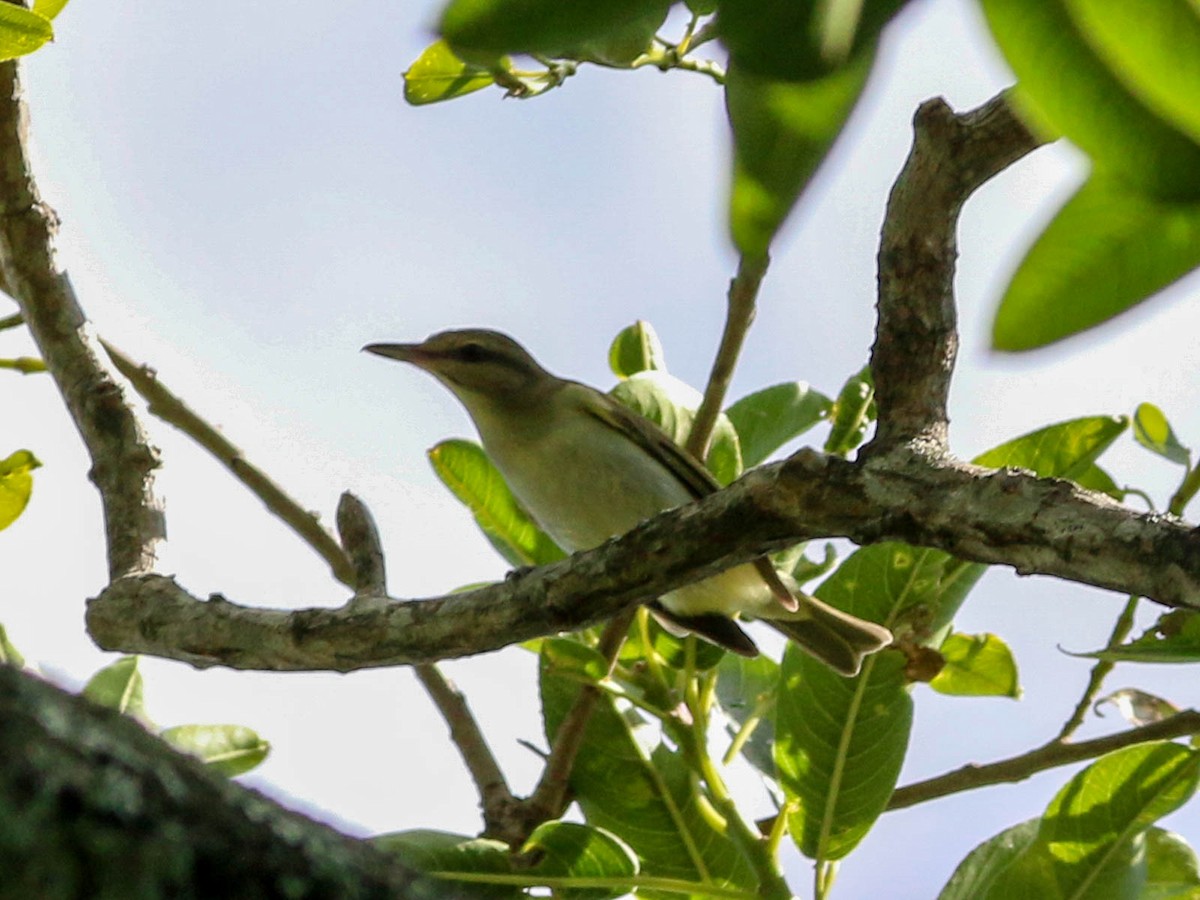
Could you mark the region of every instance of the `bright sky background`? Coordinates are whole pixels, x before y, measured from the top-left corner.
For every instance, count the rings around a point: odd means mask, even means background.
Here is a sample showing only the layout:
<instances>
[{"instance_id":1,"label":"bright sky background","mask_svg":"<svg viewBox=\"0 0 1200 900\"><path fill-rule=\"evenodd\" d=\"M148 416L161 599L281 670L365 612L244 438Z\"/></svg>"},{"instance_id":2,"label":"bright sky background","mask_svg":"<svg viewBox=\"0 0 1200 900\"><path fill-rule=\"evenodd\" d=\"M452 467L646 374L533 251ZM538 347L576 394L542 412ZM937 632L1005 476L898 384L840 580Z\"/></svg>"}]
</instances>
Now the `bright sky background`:
<instances>
[{"instance_id":1,"label":"bright sky background","mask_svg":"<svg viewBox=\"0 0 1200 900\"><path fill-rule=\"evenodd\" d=\"M419 110L403 104L401 74L426 43L435 3L179 4L73 3L58 21L58 42L28 61L27 78L42 187L64 221L62 253L86 310L103 335L143 362L309 507L331 520L339 492L351 488L375 511L389 554L391 593L428 597L505 571L466 515L432 477L423 452L442 437L472 434L464 413L432 378L357 352L369 340L417 340L446 326L487 325L514 333L553 371L607 388L606 346L618 329L641 317L659 329L674 373L700 386L716 346L734 260L723 231L728 150L720 92L708 80L685 73L584 71L561 89L532 102L502 101L498 90ZM875 246L887 192L909 149L911 115L922 100L941 94L958 110L978 105L1011 80L966 0L916 2L888 34L874 79L837 155L778 248L732 396L797 377L830 394L865 361L872 340ZM1145 399L1161 405L1185 442L1200 443L1200 314L1179 288L1095 334L1025 359L1002 358L987 351L988 322L998 291L1030 239L1083 175L1083 161L1066 146L1042 149L988 185L967 207L961 227L960 306L963 348L953 395L953 445L964 457L1050 422L1089 413L1127 413ZM427 826L471 834L480 828L474 791L429 701L406 669L326 676L234 673L145 660L149 711L162 725L229 721L253 726L274 745L271 757L247 782L360 834ZM44 461L27 514L0 537L5 589L0 618L16 645L54 679L76 686L113 657L97 652L82 629L83 602L105 584L100 512L84 453L48 378L0 373L1 455L26 446ZM1058 652L1100 647L1124 598L1069 584L995 571L975 590L957 623L961 631L1000 633L1016 650L1026 692L1023 701L946 699L918 685L916 729L902 782L1024 751L1055 734L1085 684L1089 664ZM283 608L340 604L346 595L309 551L185 438L148 419L166 462L158 485L166 498L170 539L161 564L194 593ZM1064 771L886 816L843 866L835 897L931 898L967 851L999 830L1040 813L1068 776ZM516 789L528 789L539 767L517 739L541 742L532 657L517 648L444 666L469 696ZM1118 482L1139 484L1163 502L1180 473L1128 441L1106 459ZM1109 687L1137 684L1187 706L1200 703L1191 669L1121 667ZM1200 843L1200 803L1167 822ZM810 895L809 864L793 853L787 862L795 891ZM26 335L2 333L0 356L34 352ZM1081 737L1117 728L1114 715L1087 723Z\"/></svg>"}]
</instances>

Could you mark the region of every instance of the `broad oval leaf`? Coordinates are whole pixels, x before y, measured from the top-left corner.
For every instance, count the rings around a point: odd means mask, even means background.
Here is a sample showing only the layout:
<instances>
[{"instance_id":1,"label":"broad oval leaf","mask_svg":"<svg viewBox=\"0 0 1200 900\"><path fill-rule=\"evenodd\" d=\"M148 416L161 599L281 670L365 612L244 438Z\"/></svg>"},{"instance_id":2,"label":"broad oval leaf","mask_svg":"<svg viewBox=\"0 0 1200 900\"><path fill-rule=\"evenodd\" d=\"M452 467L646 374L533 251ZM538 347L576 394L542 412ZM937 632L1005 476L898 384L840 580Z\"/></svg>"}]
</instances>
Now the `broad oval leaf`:
<instances>
[{"instance_id":1,"label":"broad oval leaf","mask_svg":"<svg viewBox=\"0 0 1200 900\"><path fill-rule=\"evenodd\" d=\"M1098 171L1162 198L1200 199L1200 145L1137 99L1083 37L1064 0L982 0L991 31L1019 80L1015 98L1024 115L1042 132L1052 136L1065 135L1092 158Z\"/></svg>"},{"instance_id":2,"label":"broad oval leaf","mask_svg":"<svg viewBox=\"0 0 1200 900\"><path fill-rule=\"evenodd\" d=\"M588 825L559 821L548 821L538 826L522 848L522 852L540 854L541 858L530 871L531 875L583 879L630 879L638 873L639 863L636 855L629 846L611 833ZM627 888L578 888L560 887L555 890L554 896L563 900L609 900L627 895Z\"/></svg>"},{"instance_id":3,"label":"broad oval leaf","mask_svg":"<svg viewBox=\"0 0 1200 900\"><path fill-rule=\"evenodd\" d=\"M17 5L5 2L0 4L0 60L16 58L33 52L54 39L53 28L49 19L39 12L29 10Z\"/></svg>"},{"instance_id":4,"label":"broad oval leaf","mask_svg":"<svg viewBox=\"0 0 1200 900\"><path fill-rule=\"evenodd\" d=\"M1014 351L1035 349L1095 326L1127 310L1179 280L1200 265L1200 202L1157 199L1094 174L1065 204L1023 257L1001 300L993 323L992 342L996 349Z\"/></svg>"},{"instance_id":5,"label":"broad oval leaf","mask_svg":"<svg viewBox=\"0 0 1200 900\"><path fill-rule=\"evenodd\" d=\"M183 725L164 729L159 736L177 749L198 758L208 766L221 774L231 778L246 773L259 765L269 754L270 744L248 727L237 725Z\"/></svg>"},{"instance_id":6,"label":"broad oval leaf","mask_svg":"<svg viewBox=\"0 0 1200 900\"><path fill-rule=\"evenodd\" d=\"M993 468L1012 467L1028 469L1042 477L1075 478L1079 473L1088 472L1096 461L1129 426L1129 420L1122 416L1090 416L1065 421L1041 428L1004 443L974 458L974 464Z\"/></svg>"},{"instance_id":7,"label":"broad oval leaf","mask_svg":"<svg viewBox=\"0 0 1200 900\"><path fill-rule=\"evenodd\" d=\"M717 698L722 708L732 721L732 726L728 730L731 738L743 737L739 751L753 766L770 779L775 779L774 744L774 707L779 688L780 665L765 655L749 658L726 652L718 667Z\"/></svg>"},{"instance_id":8,"label":"broad oval leaf","mask_svg":"<svg viewBox=\"0 0 1200 900\"><path fill-rule=\"evenodd\" d=\"M423 105L448 100L480 90L494 83L494 78L488 69L465 62L457 57L445 42L439 40L427 47L404 74L404 98L410 105Z\"/></svg>"},{"instance_id":9,"label":"broad oval leaf","mask_svg":"<svg viewBox=\"0 0 1200 900\"><path fill-rule=\"evenodd\" d=\"M689 385L663 371L643 371L631 375L613 387L610 394L621 403L658 425L679 446L685 446L698 408L702 400L700 393ZM723 413L717 420L706 462L708 469L720 484L728 485L742 473L742 459L737 432Z\"/></svg>"},{"instance_id":10,"label":"broad oval leaf","mask_svg":"<svg viewBox=\"0 0 1200 900\"><path fill-rule=\"evenodd\" d=\"M584 739L570 776L570 787L588 823L621 836L641 859L641 875L668 877L696 883L695 896L705 896L704 885L752 888L756 877L735 844L697 806L700 785L676 754L661 745L648 755L628 718L622 715L610 694L601 694L586 727ZM540 687L547 739L551 742L580 688L578 681L558 676L546 663L553 645L568 638L551 638L543 641Z\"/></svg>"},{"instance_id":11,"label":"broad oval leaf","mask_svg":"<svg viewBox=\"0 0 1200 900\"><path fill-rule=\"evenodd\" d=\"M1190 467L1190 450L1181 444L1166 417L1158 407L1150 403L1143 403L1138 406L1133 418L1134 438L1143 446L1155 453L1175 463Z\"/></svg>"},{"instance_id":12,"label":"broad oval leaf","mask_svg":"<svg viewBox=\"0 0 1200 900\"><path fill-rule=\"evenodd\" d=\"M1155 821L1178 808L1194 795L1200 775L1200 753L1165 740L1136 745L1104 755L1070 780L1058 793L1042 818L1037 843L1043 846L1053 861L1054 876L1062 896L1084 896L1083 892L1096 884L1113 858L1131 848L1131 842L1143 834Z\"/></svg>"},{"instance_id":13,"label":"broad oval leaf","mask_svg":"<svg viewBox=\"0 0 1200 900\"><path fill-rule=\"evenodd\" d=\"M472 513L481 530L501 555L513 566L542 565L562 559L565 555L523 509L481 447L473 442L459 439L451 439L438 444L429 451L428 455L435 472L451 491Z\"/></svg>"},{"instance_id":14,"label":"broad oval leaf","mask_svg":"<svg viewBox=\"0 0 1200 900\"><path fill-rule=\"evenodd\" d=\"M1188 0L1156 0L1138 3L1109 0L1066 0L1066 6L1085 40L1133 95L1155 113L1200 142L1200 9Z\"/></svg>"},{"instance_id":15,"label":"broad oval leaf","mask_svg":"<svg viewBox=\"0 0 1200 900\"><path fill-rule=\"evenodd\" d=\"M83 696L96 703L143 721L147 720L144 702L144 681L139 669L139 656L124 656L98 671L89 679L82 692Z\"/></svg>"},{"instance_id":16,"label":"broad oval leaf","mask_svg":"<svg viewBox=\"0 0 1200 900\"><path fill-rule=\"evenodd\" d=\"M1040 819L1031 819L1003 831L975 847L962 861L938 896L938 900L1002 900L993 894L992 888L1001 877L1013 878L1013 867L1032 869L1024 855L1036 840ZM1024 895L1031 897L1050 897L1053 885L1048 867L1043 867L1041 871L1025 872L1026 886L1033 887L1029 882L1041 882L1032 892Z\"/></svg>"},{"instance_id":17,"label":"broad oval leaf","mask_svg":"<svg viewBox=\"0 0 1200 900\"><path fill-rule=\"evenodd\" d=\"M955 632L949 635L938 649L946 662L939 672L929 683L932 689L942 694L956 696L997 696L1019 698L1021 694L1015 660L1008 645L994 634L968 635Z\"/></svg>"},{"instance_id":18,"label":"broad oval leaf","mask_svg":"<svg viewBox=\"0 0 1200 900\"><path fill-rule=\"evenodd\" d=\"M770 386L739 399L726 410L726 414L737 432L741 448L743 464L748 468L758 465L786 443L809 429L828 416L833 405L830 399L803 382L790 382Z\"/></svg>"},{"instance_id":19,"label":"broad oval leaf","mask_svg":"<svg viewBox=\"0 0 1200 900\"><path fill-rule=\"evenodd\" d=\"M32 7L33 12L49 20L53 20L67 4L68 0L34 0Z\"/></svg>"},{"instance_id":20,"label":"broad oval leaf","mask_svg":"<svg viewBox=\"0 0 1200 900\"><path fill-rule=\"evenodd\" d=\"M454 897L463 900L517 900L528 895L519 886L471 883L454 880L454 873L477 875L511 875L510 850L502 841L463 836L434 830L421 829L380 835L372 839L373 844L395 857L409 868L426 873L446 873L440 877L432 874L411 884L411 896Z\"/></svg>"},{"instance_id":21,"label":"broad oval leaf","mask_svg":"<svg viewBox=\"0 0 1200 900\"><path fill-rule=\"evenodd\" d=\"M42 465L29 450L19 450L0 461L0 531L12 524L20 515L28 504L33 486L32 471Z\"/></svg>"},{"instance_id":22,"label":"broad oval leaf","mask_svg":"<svg viewBox=\"0 0 1200 900\"><path fill-rule=\"evenodd\" d=\"M790 0L723 0L718 6L718 31L736 65L763 77L792 81L819 78L845 64L853 55L873 47L883 27L905 4L908 0L874 0L865 4L858 0L828 0L821 2Z\"/></svg>"},{"instance_id":23,"label":"broad oval leaf","mask_svg":"<svg viewBox=\"0 0 1200 900\"><path fill-rule=\"evenodd\" d=\"M666 371L665 352L662 343L654 329L649 322L639 320L619 332L610 347L608 358L610 369L619 379L625 379L639 372L654 370Z\"/></svg>"},{"instance_id":24,"label":"broad oval leaf","mask_svg":"<svg viewBox=\"0 0 1200 900\"><path fill-rule=\"evenodd\" d=\"M593 58L612 63L627 62L641 53L665 18L670 4L667 0L593 0L587 3L562 3L557 0L451 0L444 9L439 26L439 33L460 56L477 61L518 53L577 58Z\"/></svg>"},{"instance_id":25,"label":"broad oval leaf","mask_svg":"<svg viewBox=\"0 0 1200 900\"><path fill-rule=\"evenodd\" d=\"M863 52L843 67L822 78L804 82L771 81L731 64L726 78L725 95L734 148L729 217L733 245L745 257L756 260L767 255L771 243L844 126L863 89L873 61L873 52Z\"/></svg>"},{"instance_id":26,"label":"broad oval leaf","mask_svg":"<svg viewBox=\"0 0 1200 900\"><path fill-rule=\"evenodd\" d=\"M1200 892L1200 864L1194 851L1181 836L1160 827L1152 827L1146 834L1147 878L1147 883L1139 900L1194 900Z\"/></svg>"},{"instance_id":27,"label":"broad oval leaf","mask_svg":"<svg viewBox=\"0 0 1200 900\"><path fill-rule=\"evenodd\" d=\"M867 658L861 675L850 680L835 673L790 643L783 657L775 721L775 756L779 782L789 800L796 800L788 817L789 832L802 854L822 862L843 858L859 843L881 813L893 792L907 748L912 724L913 705L904 674L904 655L886 650Z\"/></svg>"}]
</instances>

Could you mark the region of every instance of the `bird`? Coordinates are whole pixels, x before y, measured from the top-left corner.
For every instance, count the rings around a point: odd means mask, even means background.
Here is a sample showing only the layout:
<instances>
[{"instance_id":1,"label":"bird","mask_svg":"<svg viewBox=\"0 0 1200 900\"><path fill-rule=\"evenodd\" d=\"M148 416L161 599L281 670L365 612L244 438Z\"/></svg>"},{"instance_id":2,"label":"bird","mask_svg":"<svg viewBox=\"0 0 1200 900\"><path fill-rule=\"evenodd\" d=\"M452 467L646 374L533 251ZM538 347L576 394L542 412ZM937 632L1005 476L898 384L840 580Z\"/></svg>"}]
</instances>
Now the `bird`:
<instances>
[{"instance_id":1,"label":"bird","mask_svg":"<svg viewBox=\"0 0 1200 900\"><path fill-rule=\"evenodd\" d=\"M485 451L512 492L540 527L567 553L591 549L663 511L683 505L717 491L721 487L704 466L652 422L595 388L550 374L518 341L497 331L473 328L438 332L420 343L370 343L363 351L410 364L432 375L453 393L471 417ZM691 633L745 657L758 656L758 646L736 621L738 615L764 620L834 671L849 677L859 674L864 657L891 644L893 635L883 626L850 615L796 589L763 557L667 593L648 604L656 616L673 633Z\"/></svg>"}]
</instances>

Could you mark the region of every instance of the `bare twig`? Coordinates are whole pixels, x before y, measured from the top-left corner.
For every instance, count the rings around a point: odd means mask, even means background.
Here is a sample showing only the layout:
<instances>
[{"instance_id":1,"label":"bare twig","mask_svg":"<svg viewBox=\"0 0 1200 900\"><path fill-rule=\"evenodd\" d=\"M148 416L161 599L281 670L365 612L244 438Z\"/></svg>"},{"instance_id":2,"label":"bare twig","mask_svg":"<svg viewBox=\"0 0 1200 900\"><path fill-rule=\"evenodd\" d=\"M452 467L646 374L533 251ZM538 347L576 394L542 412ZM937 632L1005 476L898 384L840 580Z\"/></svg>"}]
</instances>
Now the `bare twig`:
<instances>
[{"instance_id":1,"label":"bare twig","mask_svg":"<svg viewBox=\"0 0 1200 900\"><path fill-rule=\"evenodd\" d=\"M1021 781L1048 769L1095 758L1118 749L1153 740L1168 740L1200 733L1200 711L1185 710L1161 721L1087 741L1073 743L1056 739L1036 749L1014 757L985 765L968 765L934 778L897 788L887 805L888 810L901 809L944 796L994 784Z\"/></svg>"},{"instance_id":2,"label":"bare twig","mask_svg":"<svg viewBox=\"0 0 1200 900\"><path fill-rule=\"evenodd\" d=\"M100 342L117 369L146 401L151 413L186 434L207 451L256 496L262 501L269 511L286 524L325 560L338 580L348 586L353 586L353 577L348 559L336 540L320 523L314 514L304 509L258 467L247 461L241 451L215 428L199 416L162 384L154 370L148 366L136 364L119 350L107 342Z\"/></svg>"},{"instance_id":3,"label":"bare twig","mask_svg":"<svg viewBox=\"0 0 1200 900\"><path fill-rule=\"evenodd\" d=\"M44 362L38 358L30 357L18 357L16 358L0 358L0 369L6 369L13 370L25 375L46 372L47 368Z\"/></svg>"},{"instance_id":4,"label":"bare twig","mask_svg":"<svg viewBox=\"0 0 1200 900\"><path fill-rule=\"evenodd\" d=\"M757 294L769 262L765 256L752 260L742 257L738 271L729 288L727 314L723 333L700 407L697 411L687 443L687 450L701 461L706 457L712 434L719 416L747 332L754 318Z\"/></svg>"},{"instance_id":5,"label":"bare twig","mask_svg":"<svg viewBox=\"0 0 1200 900\"><path fill-rule=\"evenodd\" d=\"M57 265L55 242L57 216L42 199L27 154L27 113L16 62L0 63L0 282L17 303L91 458L90 476L100 492L104 510L109 574L111 579L151 570L157 545L166 533L161 507L153 491L153 474L159 463L158 451L151 444L117 380L103 362L101 352L67 276Z\"/></svg>"}]
</instances>

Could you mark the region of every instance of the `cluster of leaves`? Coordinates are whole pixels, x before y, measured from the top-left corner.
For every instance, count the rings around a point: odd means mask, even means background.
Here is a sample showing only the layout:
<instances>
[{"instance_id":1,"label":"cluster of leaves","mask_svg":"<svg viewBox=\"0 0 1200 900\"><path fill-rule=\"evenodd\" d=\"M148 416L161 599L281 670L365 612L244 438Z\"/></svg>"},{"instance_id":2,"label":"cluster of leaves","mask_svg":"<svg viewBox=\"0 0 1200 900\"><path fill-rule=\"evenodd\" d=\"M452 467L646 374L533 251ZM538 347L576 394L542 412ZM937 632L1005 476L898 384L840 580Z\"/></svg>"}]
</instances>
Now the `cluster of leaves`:
<instances>
[{"instance_id":1,"label":"cluster of leaves","mask_svg":"<svg viewBox=\"0 0 1200 900\"><path fill-rule=\"evenodd\" d=\"M1147 299L1200 265L1200 30L1200 13L1190 0L1132 4L1084 0L980 0L993 36L1019 79L1014 101L1032 128L1050 139L1065 135L1091 158L1094 171L1033 244L1005 290L994 322L993 343L1000 350L1023 350L1044 345L1098 324ZM675 41L658 35L661 28L677 20L666 0L614 0L566 5L554 0L451 0L441 13L440 38L405 73L406 98L415 105L449 99L495 84L518 96L535 96L561 83L582 62L629 69L650 66L699 70L723 85L734 150L728 215L731 239L745 258L762 258L850 116L872 70L881 31L907 2L846 0L688 0L683 35ZM694 52L716 36L729 59L728 70L711 60L696 61ZM512 57L536 59L542 69L517 69Z\"/></svg>"},{"instance_id":2,"label":"cluster of leaves","mask_svg":"<svg viewBox=\"0 0 1200 900\"><path fill-rule=\"evenodd\" d=\"M613 897L635 888L640 896L788 896L778 875L777 848L786 835L816 864L825 892L836 861L853 851L887 807L908 749L919 683L950 696L1019 697L1014 657L999 636L954 633L951 620L986 568L937 551L890 543L857 549L835 565L814 563L798 548L775 559L802 580L829 571L815 594L837 607L887 625L898 637L898 646L869 658L857 679L841 678L790 644L780 660L739 658L701 641L673 637L640 611L611 675L591 632L531 642L540 659L540 691L547 739L550 743L582 684L598 685L604 696L590 722L569 783L586 825L546 824L571 829L576 841L609 849L559 858L540 842L534 870L515 864L506 846L443 833L409 832L380 839L427 873L489 883L485 896L517 897L531 884L580 889L579 896ZM1139 887L1166 879L1199 890L1194 857L1178 837L1156 830L1152 823L1190 798L1200 776L1200 754L1171 742L1136 745L1102 758L1070 780L1040 818L997 836L970 855L948 885L944 896L1094 896L1065 887L1110 882L1115 873ZM869 383L860 374L850 378L836 402L800 382L775 385L740 399L726 410L708 464L724 481L737 475L742 464L763 462L794 438L825 421L830 427L825 449L848 454L864 436L872 414ZM544 564L562 555L520 506L478 445L455 439L429 451L435 471L472 513L494 547L513 565ZM1070 477L1118 496L1122 492L1096 461L1131 425L1126 417L1092 416L1052 425L1009 442L976 458L982 466L1019 466L1045 476ZM684 440L699 397L667 373L662 348L648 324L636 323L616 338L608 360L619 381L612 394ZM749 765L758 772L777 808L766 838L747 820L725 784L728 765ZM1138 411L1137 437L1157 452L1179 457L1174 439L1144 437L1162 415L1148 404ZM1090 812L1087 829L1071 833L1082 803ZM1039 885L1032 894L1012 893L1017 885ZM1051 882L1064 889L1057 893L1040 890Z\"/></svg>"}]
</instances>

